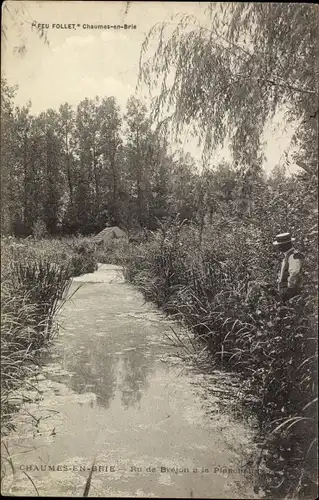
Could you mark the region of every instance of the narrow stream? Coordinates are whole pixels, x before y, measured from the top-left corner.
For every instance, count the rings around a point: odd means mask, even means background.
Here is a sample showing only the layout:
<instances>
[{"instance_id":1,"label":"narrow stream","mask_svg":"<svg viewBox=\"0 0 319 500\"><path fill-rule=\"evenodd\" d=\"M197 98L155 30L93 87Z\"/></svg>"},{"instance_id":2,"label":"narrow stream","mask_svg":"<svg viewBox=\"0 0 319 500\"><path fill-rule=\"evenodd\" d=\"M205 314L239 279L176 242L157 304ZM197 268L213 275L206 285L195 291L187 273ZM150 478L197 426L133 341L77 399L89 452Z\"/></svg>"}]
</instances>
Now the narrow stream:
<instances>
[{"instance_id":1,"label":"narrow stream","mask_svg":"<svg viewBox=\"0 0 319 500\"><path fill-rule=\"evenodd\" d=\"M85 484L94 460L94 469L89 496L116 497L124 496L175 498L257 498L245 471L245 457L253 448L253 433L247 426L219 410L219 400L217 396L209 404L215 411L207 413L202 395L205 377L192 371L174 356L174 349L168 346L165 334L171 332L172 321L168 319L151 304L146 304L138 291L124 281L120 267L101 264L97 272L74 279L70 292L77 290L64 307L59 319L61 329L55 345L33 388L25 392L32 401L24 403L14 419L16 430L9 435L6 441L15 472L8 465L1 492L21 496L36 495L36 489L40 496L83 496ZM225 376L220 384L225 385Z\"/></svg>"}]
</instances>

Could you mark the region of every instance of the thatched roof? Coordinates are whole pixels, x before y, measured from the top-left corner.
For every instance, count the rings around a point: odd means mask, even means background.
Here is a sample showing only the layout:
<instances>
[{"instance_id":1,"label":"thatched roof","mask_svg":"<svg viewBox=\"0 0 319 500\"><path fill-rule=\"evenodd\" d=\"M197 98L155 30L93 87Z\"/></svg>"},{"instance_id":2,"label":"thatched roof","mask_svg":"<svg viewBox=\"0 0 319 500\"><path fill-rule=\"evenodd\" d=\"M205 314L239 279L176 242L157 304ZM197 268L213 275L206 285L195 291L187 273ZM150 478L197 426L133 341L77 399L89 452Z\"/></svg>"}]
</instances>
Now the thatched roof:
<instances>
[{"instance_id":1,"label":"thatched roof","mask_svg":"<svg viewBox=\"0 0 319 500\"><path fill-rule=\"evenodd\" d=\"M120 229L119 227L115 226L113 227L108 227L103 230L99 233L93 237L92 242L95 243L100 243L103 241L109 241L113 239L114 238L122 238L126 236L125 232Z\"/></svg>"}]
</instances>

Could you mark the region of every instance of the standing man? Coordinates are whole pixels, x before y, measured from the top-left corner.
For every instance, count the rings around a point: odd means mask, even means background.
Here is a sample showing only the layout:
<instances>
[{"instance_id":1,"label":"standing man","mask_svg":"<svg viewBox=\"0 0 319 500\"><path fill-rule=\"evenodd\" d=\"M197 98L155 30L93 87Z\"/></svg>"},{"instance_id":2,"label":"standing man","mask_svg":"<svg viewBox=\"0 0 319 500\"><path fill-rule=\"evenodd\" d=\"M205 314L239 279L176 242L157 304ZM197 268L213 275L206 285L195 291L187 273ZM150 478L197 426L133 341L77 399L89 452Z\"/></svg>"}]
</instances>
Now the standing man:
<instances>
[{"instance_id":1,"label":"standing man","mask_svg":"<svg viewBox=\"0 0 319 500\"><path fill-rule=\"evenodd\" d=\"M291 237L290 233L283 233L277 235L273 244L278 250L284 254L278 278L278 291L281 298L288 299L299 294L299 290L301 274L302 261L303 257L301 253L296 250L293 246L295 239Z\"/></svg>"}]
</instances>

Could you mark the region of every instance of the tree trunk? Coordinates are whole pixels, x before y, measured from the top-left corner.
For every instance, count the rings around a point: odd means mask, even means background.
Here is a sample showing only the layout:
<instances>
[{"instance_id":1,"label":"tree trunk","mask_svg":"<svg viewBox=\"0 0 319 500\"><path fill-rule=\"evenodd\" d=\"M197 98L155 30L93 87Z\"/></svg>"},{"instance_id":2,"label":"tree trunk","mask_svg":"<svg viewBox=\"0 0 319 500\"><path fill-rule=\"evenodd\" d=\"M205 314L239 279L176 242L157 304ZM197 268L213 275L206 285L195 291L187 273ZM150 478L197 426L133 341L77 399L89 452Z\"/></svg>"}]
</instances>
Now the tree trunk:
<instances>
[{"instance_id":1,"label":"tree trunk","mask_svg":"<svg viewBox=\"0 0 319 500\"><path fill-rule=\"evenodd\" d=\"M70 200L71 206L73 206L73 190L71 173L70 162L70 155L68 141L68 130L66 125L65 138L66 158L67 175Z\"/></svg>"},{"instance_id":2,"label":"tree trunk","mask_svg":"<svg viewBox=\"0 0 319 500\"><path fill-rule=\"evenodd\" d=\"M140 225L143 225L144 221L143 205L143 201L142 178L142 173L141 162L140 153L139 140L139 136L138 129L136 135L136 140L137 148L135 160L136 173L137 187L137 194L138 214L138 218Z\"/></svg>"},{"instance_id":3,"label":"tree trunk","mask_svg":"<svg viewBox=\"0 0 319 500\"><path fill-rule=\"evenodd\" d=\"M111 169L112 175L112 198L113 216L116 220L118 216L117 190L118 192L117 173L115 159L116 152L116 148L114 146L114 149L112 149L110 160Z\"/></svg>"},{"instance_id":4,"label":"tree trunk","mask_svg":"<svg viewBox=\"0 0 319 500\"><path fill-rule=\"evenodd\" d=\"M23 161L24 183L24 200L23 213L24 233L28 233L30 229L29 213L28 190L28 178L27 155L27 134L26 131L24 135L23 150Z\"/></svg>"},{"instance_id":5,"label":"tree trunk","mask_svg":"<svg viewBox=\"0 0 319 500\"><path fill-rule=\"evenodd\" d=\"M97 206L99 206L100 200L100 191L99 186L97 169L96 162L96 156L95 143L93 146L93 169L95 185L96 197L96 202Z\"/></svg>"}]
</instances>

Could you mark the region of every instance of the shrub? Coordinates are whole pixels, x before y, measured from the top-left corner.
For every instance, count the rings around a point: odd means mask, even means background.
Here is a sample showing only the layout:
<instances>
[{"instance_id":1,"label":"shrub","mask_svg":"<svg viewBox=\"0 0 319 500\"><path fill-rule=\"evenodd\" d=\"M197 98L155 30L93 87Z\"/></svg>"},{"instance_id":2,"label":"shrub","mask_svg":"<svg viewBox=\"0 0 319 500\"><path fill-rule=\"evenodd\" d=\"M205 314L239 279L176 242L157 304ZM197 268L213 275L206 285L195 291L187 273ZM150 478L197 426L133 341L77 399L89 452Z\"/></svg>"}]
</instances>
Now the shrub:
<instances>
[{"instance_id":1,"label":"shrub","mask_svg":"<svg viewBox=\"0 0 319 500\"><path fill-rule=\"evenodd\" d=\"M45 223L43 220L39 219L37 219L33 225L32 232L33 236L37 239L48 237L49 234Z\"/></svg>"}]
</instances>

